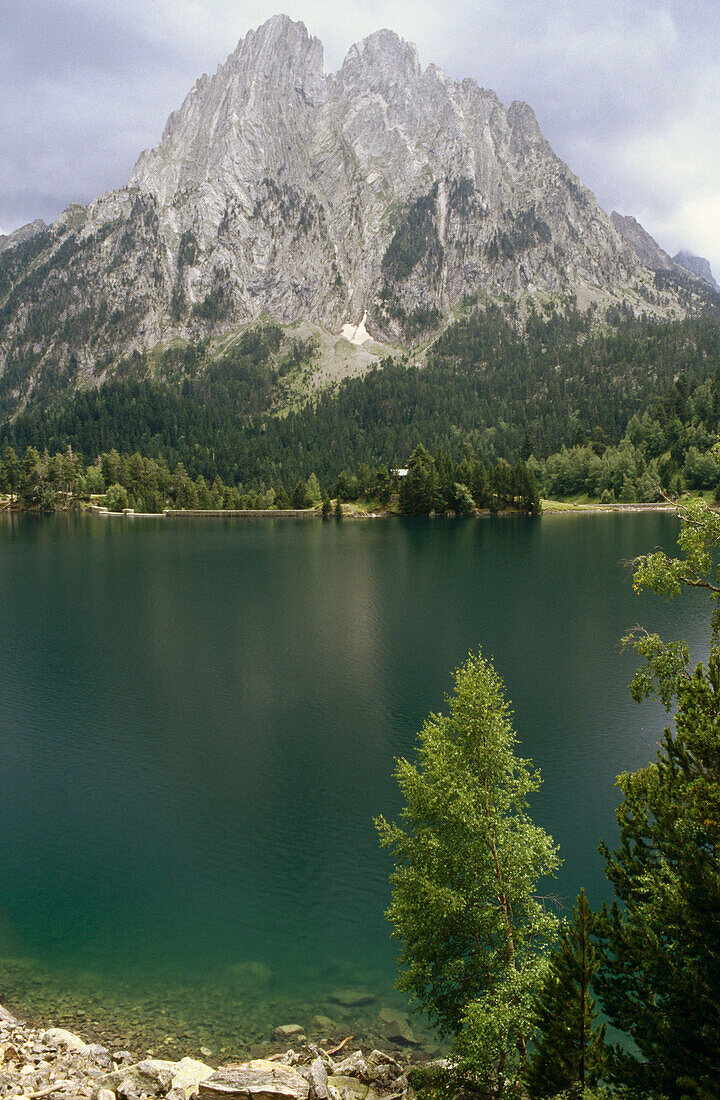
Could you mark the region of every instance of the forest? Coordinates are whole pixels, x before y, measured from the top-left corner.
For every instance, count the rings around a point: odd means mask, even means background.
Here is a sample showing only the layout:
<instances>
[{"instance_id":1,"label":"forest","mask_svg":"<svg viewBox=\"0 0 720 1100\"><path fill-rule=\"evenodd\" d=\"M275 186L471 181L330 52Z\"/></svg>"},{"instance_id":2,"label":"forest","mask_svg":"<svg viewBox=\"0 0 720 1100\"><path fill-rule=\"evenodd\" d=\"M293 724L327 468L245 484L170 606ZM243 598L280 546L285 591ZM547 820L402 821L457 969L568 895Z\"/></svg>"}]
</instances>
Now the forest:
<instances>
[{"instance_id":1,"label":"forest","mask_svg":"<svg viewBox=\"0 0 720 1100\"><path fill-rule=\"evenodd\" d=\"M172 471L181 462L189 477L259 491L282 485L287 493L313 472L328 492L343 470L404 467L417 444L459 460L467 443L486 468L533 458L540 489L549 457L566 449L570 454L549 466L550 495L578 493L650 491L645 469L654 461L661 479L712 480L707 454L717 428L716 384L720 353L720 313L674 322L638 321L618 311L600 320L591 313L532 313L524 323L491 306L454 322L430 348L425 366L389 359L367 374L310 396L302 406L287 401L289 379L314 361L314 342L293 340L275 325L256 326L215 357L206 342L128 358L112 380L50 404L39 403L0 425L0 448L8 443L20 454L29 446L54 455L70 448L91 462L102 453L134 454L165 462ZM622 456L611 453L622 442Z\"/></svg>"},{"instance_id":2,"label":"forest","mask_svg":"<svg viewBox=\"0 0 720 1100\"><path fill-rule=\"evenodd\" d=\"M77 439L96 439L97 423L91 431L44 437L65 447L54 452L31 443L18 450L7 440L0 454L0 490L29 508L51 508L109 493L107 503L115 510L130 507L139 511L160 512L165 508L312 508L331 498L411 514L470 514L476 510L537 512L541 496L552 500L579 499L609 503L654 502L663 494L677 495L687 490L720 496L720 368L708 366L707 374L688 372L681 375L639 415L632 414L618 443L610 444L577 430L575 444L538 458L525 437L514 463L500 456L486 465L469 439L432 451L421 441L409 452L381 456L377 462L339 465L298 440L283 462L270 463L266 475L239 480L240 463L232 464L225 480L217 471L217 461L206 465L180 446L162 445L160 432L145 441L146 451L94 450L92 442L84 452L78 449ZM29 416L6 435L15 440L28 440ZM133 412L119 403L116 414ZM157 410L158 426L167 405ZM408 469L407 477L399 477L397 469ZM316 453L317 466L310 466L311 454ZM141 393L150 383L137 383ZM280 429L291 417L276 422ZM258 438L267 439L269 428Z\"/></svg>"}]
</instances>

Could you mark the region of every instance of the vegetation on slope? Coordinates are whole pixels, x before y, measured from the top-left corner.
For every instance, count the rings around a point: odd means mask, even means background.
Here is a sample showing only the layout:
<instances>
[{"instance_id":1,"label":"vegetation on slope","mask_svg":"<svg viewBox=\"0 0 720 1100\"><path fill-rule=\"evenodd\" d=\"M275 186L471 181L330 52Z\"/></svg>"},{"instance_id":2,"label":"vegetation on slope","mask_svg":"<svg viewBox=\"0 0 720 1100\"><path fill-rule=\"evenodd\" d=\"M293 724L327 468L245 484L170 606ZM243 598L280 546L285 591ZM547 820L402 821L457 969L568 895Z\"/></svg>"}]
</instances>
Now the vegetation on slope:
<instances>
[{"instance_id":1,"label":"vegetation on slope","mask_svg":"<svg viewBox=\"0 0 720 1100\"><path fill-rule=\"evenodd\" d=\"M68 447L88 457L112 450L164 459L171 468L181 461L191 476L257 487L277 483L290 487L314 471L326 487L345 469L402 466L419 442L435 454L442 449L459 459L462 443L469 442L485 466L534 456L539 464L563 447L591 446L597 459L623 438L623 433L665 392L681 374L689 394L715 376L720 360L720 313L674 323L644 322L616 315L612 328L598 328L590 314L530 316L524 328L494 307L452 324L433 346L425 368L387 360L363 378L350 379L283 417L272 412L282 393L283 375L312 358L313 348L287 339L274 325L251 328L218 359L212 359L206 343L172 348L152 356L135 355L124 362L119 377L96 390L85 390L60 403L32 408L0 427L0 442L10 442L19 452L29 445L54 453ZM702 416L709 440L716 409L700 405L678 410L678 418ZM647 442L647 458L661 460L660 439ZM707 452L702 432L687 436L700 454ZM673 450L674 474L684 463L679 442ZM569 482L559 492L592 492L584 486L572 489ZM623 480L612 488L619 497Z\"/></svg>"}]
</instances>

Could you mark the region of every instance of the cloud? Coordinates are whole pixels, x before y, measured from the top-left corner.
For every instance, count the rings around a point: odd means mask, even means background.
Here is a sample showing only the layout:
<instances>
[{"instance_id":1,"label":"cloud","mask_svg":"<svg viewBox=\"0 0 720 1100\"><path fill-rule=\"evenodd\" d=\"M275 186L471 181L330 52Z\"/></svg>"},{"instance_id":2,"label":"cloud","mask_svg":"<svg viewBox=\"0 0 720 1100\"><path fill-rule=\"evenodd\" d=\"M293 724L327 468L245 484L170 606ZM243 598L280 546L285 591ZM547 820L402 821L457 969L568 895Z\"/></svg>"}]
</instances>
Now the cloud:
<instances>
[{"instance_id":1,"label":"cloud","mask_svg":"<svg viewBox=\"0 0 720 1100\"><path fill-rule=\"evenodd\" d=\"M705 0L425 0L343 0L137 0L2 0L0 7L0 93L3 102L0 222L13 228L37 215L52 220L70 201L86 201L126 180L141 149L157 143L166 119L202 72L213 72L247 31L281 9L304 22L324 42L327 71L337 70L351 43L386 25L418 44L422 63L437 62L452 79L470 76L508 102L520 98L531 104L552 147L596 193L603 206L635 214L671 251L683 245L708 256L720 274L719 169L720 7Z\"/></svg>"}]
</instances>

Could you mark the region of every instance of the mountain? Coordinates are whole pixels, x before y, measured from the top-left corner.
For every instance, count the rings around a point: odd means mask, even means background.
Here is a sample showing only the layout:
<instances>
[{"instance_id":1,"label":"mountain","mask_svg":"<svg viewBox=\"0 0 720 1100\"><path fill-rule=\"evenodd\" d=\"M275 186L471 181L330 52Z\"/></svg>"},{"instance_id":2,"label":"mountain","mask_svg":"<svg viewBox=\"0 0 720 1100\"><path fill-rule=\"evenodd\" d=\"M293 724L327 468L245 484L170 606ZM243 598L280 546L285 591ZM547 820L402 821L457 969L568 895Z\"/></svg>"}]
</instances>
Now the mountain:
<instances>
[{"instance_id":1,"label":"mountain","mask_svg":"<svg viewBox=\"0 0 720 1100\"><path fill-rule=\"evenodd\" d=\"M46 223L41 219L37 219L20 227L8 235L0 234L0 252L11 249L29 240L38 234L44 232L47 228Z\"/></svg>"},{"instance_id":2,"label":"mountain","mask_svg":"<svg viewBox=\"0 0 720 1100\"><path fill-rule=\"evenodd\" d=\"M657 243L638 221L634 217L621 215L616 211L612 211L611 218L613 224L620 235L634 251L642 263L652 271L677 271L676 263Z\"/></svg>"},{"instance_id":3,"label":"mountain","mask_svg":"<svg viewBox=\"0 0 720 1100\"><path fill-rule=\"evenodd\" d=\"M675 263L699 277L711 286L715 291L719 290L718 285L713 275L709 261L690 252L686 251L679 251L674 258Z\"/></svg>"},{"instance_id":4,"label":"mountain","mask_svg":"<svg viewBox=\"0 0 720 1100\"><path fill-rule=\"evenodd\" d=\"M96 384L113 375L121 358L178 338L191 341L249 324L263 315L286 325L302 320L360 343L368 338L406 345L426 340L462 305L512 299L627 306L635 313L681 316L702 304L709 292L702 280L673 264L658 273L642 247L619 231L585 186L551 150L530 107L517 101L507 107L472 80L450 81L434 64L422 69L414 46L383 29L351 47L339 72L325 75L321 43L299 23L279 15L245 36L213 77L203 76L168 120L159 145L141 155L127 185L84 207L73 205L50 227L0 254L0 411L61 397L78 385Z\"/></svg>"}]
</instances>

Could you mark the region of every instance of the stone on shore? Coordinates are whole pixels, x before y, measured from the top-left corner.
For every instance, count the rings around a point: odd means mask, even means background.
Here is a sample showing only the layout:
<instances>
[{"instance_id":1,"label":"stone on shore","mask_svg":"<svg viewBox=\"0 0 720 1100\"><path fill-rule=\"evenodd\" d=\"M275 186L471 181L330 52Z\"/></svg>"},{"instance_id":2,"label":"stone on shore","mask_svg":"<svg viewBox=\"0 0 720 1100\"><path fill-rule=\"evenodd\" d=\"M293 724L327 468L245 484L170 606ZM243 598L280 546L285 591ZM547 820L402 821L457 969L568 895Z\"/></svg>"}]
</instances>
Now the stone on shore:
<instances>
[{"instance_id":1,"label":"stone on shore","mask_svg":"<svg viewBox=\"0 0 720 1100\"><path fill-rule=\"evenodd\" d=\"M310 1087L307 1081L290 1067L263 1059L258 1059L249 1062L221 1068L200 1084L199 1095L200 1100L309 1100Z\"/></svg>"},{"instance_id":2,"label":"stone on shore","mask_svg":"<svg viewBox=\"0 0 720 1100\"><path fill-rule=\"evenodd\" d=\"M200 1085L215 1072L213 1068L202 1062L185 1056L175 1066L175 1073L171 1082L171 1088L167 1094L168 1100L191 1100L198 1095Z\"/></svg>"},{"instance_id":3,"label":"stone on shore","mask_svg":"<svg viewBox=\"0 0 720 1100\"><path fill-rule=\"evenodd\" d=\"M350 1076L355 1076L366 1079L368 1076L368 1068L367 1063L361 1051L357 1050L348 1055L340 1061L335 1063L333 1071L334 1075L343 1077Z\"/></svg>"},{"instance_id":4,"label":"stone on shore","mask_svg":"<svg viewBox=\"0 0 720 1100\"><path fill-rule=\"evenodd\" d=\"M42 1040L49 1045L54 1046L64 1046L69 1051L75 1053L83 1053L87 1051L89 1045L73 1033L61 1028L52 1028L42 1032Z\"/></svg>"},{"instance_id":5,"label":"stone on shore","mask_svg":"<svg viewBox=\"0 0 720 1100\"><path fill-rule=\"evenodd\" d=\"M341 1100L380 1100L379 1094L368 1084L352 1076L333 1075L328 1077L328 1087L335 1090Z\"/></svg>"},{"instance_id":6,"label":"stone on shore","mask_svg":"<svg viewBox=\"0 0 720 1100\"><path fill-rule=\"evenodd\" d=\"M308 1077L311 1090L316 1100L330 1100L330 1094L328 1088L328 1075L326 1067L323 1063L322 1058L318 1056L310 1065Z\"/></svg>"},{"instance_id":7,"label":"stone on shore","mask_svg":"<svg viewBox=\"0 0 720 1100\"><path fill-rule=\"evenodd\" d=\"M100 1078L93 1093L93 1100L99 1100L99 1090L107 1089L127 1098L139 1095L142 1093L154 1096L166 1093L171 1088L176 1068L176 1063L158 1059L146 1059L133 1065L125 1066Z\"/></svg>"}]
</instances>

